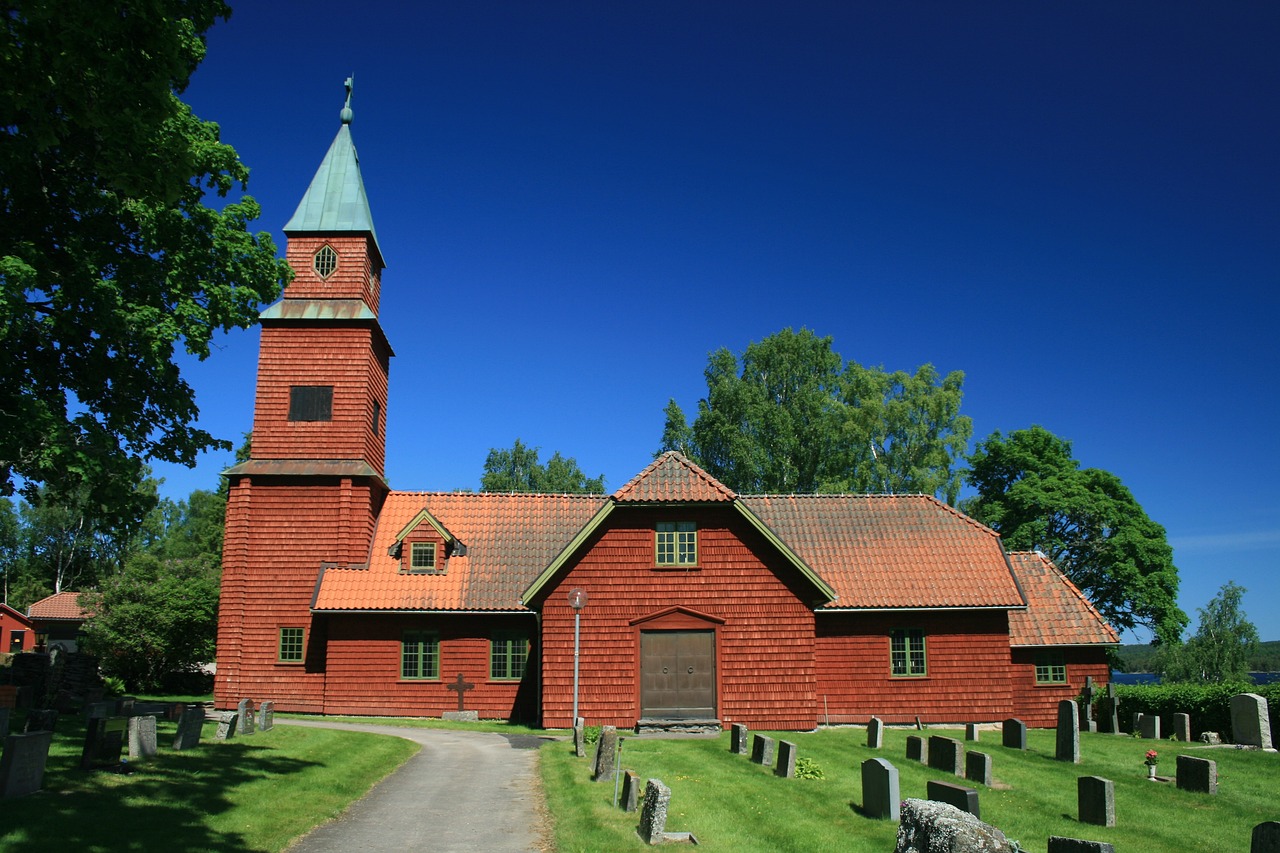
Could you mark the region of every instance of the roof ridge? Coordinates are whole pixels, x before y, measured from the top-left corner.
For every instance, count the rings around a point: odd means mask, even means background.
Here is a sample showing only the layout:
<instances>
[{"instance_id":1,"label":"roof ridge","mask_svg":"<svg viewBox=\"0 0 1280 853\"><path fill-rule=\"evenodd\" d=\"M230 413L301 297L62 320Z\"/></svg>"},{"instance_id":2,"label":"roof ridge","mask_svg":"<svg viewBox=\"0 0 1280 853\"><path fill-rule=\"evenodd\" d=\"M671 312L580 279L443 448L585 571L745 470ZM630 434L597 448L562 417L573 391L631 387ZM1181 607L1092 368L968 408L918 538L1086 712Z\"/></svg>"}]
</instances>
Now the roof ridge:
<instances>
[{"instance_id":1,"label":"roof ridge","mask_svg":"<svg viewBox=\"0 0 1280 853\"><path fill-rule=\"evenodd\" d=\"M662 453L640 472L613 493L612 498L616 501L654 500L638 495L640 487L659 477L664 470L676 465L678 470L692 477L700 485L711 491L717 497L703 498L699 500L724 501L731 501L737 498L737 493L721 482L679 451L670 450ZM659 500L673 500L673 498L655 498ZM687 501L695 499L683 498Z\"/></svg>"}]
</instances>

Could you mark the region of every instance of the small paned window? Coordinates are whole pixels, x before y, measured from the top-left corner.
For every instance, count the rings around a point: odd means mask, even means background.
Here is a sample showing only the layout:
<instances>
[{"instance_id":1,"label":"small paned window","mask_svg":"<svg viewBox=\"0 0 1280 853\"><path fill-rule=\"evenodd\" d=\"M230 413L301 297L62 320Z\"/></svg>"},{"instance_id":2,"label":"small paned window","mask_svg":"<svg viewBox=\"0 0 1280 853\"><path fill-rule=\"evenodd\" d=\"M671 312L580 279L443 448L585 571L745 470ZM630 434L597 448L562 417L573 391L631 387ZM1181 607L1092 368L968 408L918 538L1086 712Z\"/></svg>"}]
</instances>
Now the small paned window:
<instances>
[{"instance_id":1,"label":"small paned window","mask_svg":"<svg viewBox=\"0 0 1280 853\"><path fill-rule=\"evenodd\" d=\"M687 566L696 565L698 560L696 524L692 522L658 522L656 530L656 565L661 566Z\"/></svg>"},{"instance_id":2,"label":"small paned window","mask_svg":"<svg viewBox=\"0 0 1280 853\"><path fill-rule=\"evenodd\" d=\"M890 632L890 653L891 675L895 677L906 677L923 676L927 674L925 637L923 629L896 629Z\"/></svg>"},{"instance_id":3,"label":"small paned window","mask_svg":"<svg viewBox=\"0 0 1280 853\"><path fill-rule=\"evenodd\" d=\"M284 663L301 663L304 658L304 629L299 627L283 627L279 629L278 661Z\"/></svg>"},{"instance_id":4,"label":"small paned window","mask_svg":"<svg viewBox=\"0 0 1280 853\"><path fill-rule=\"evenodd\" d=\"M436 570L436 544L429 542L415 542L410 545L410 570L418 572L428 572Z\"/></svg>"},{"instance_id":5,"label":"small paned window","mask_svg":"<svg viewBox=\"0 0 1280 853\"><path fill-rule=\"evenodd\" d=\"M522 634L496 635L491 641L491 679L518 680L524 676L529 652L529 641L527 635Z\"/></svg>"},{"instance_id":6,"label":"small paned window","mask_svg":"<svg viewBox=\"0 0 1280 853\"><path fill-rule=\"evenodd\" d=\"M336 270L338 259L337 253L328 245L323 245L315 254L313 258L313 267L315 271L322 279L327 278Z\"/></svg>"},{"instance_id":7,"label":"small paned window","mask_svg":"<svg viewBox=\"0 0 1280 853\"><path fill-rule=\"evenodd\" d=\"M401 675L402 679L437 679L439 675L439 642L437 634L421 631L404 632L402 639Z\"/></svg>"},{"instance_id":8,"label":"small paned window","mask_svg":"<svg viewBox=\"0 0 1280 853\"><path fill-rule=\"evenodd\" d=\"M299 385L290 387L290 396L289 421L332 421L332 411L333 386L307 386Z\"/></svg>"},{"instance_id":9,"label":"small paned window","mask_svg":"<svg viewBox=\"0 0 1280 853\"><path fill-rule=\"evenodd\" d=\"M1060 652L1041 652L1036 655L1035 662L1035 680L1037 684L1067 684L1067 678L1064 654Z\"/></svg>"}]
</instances>

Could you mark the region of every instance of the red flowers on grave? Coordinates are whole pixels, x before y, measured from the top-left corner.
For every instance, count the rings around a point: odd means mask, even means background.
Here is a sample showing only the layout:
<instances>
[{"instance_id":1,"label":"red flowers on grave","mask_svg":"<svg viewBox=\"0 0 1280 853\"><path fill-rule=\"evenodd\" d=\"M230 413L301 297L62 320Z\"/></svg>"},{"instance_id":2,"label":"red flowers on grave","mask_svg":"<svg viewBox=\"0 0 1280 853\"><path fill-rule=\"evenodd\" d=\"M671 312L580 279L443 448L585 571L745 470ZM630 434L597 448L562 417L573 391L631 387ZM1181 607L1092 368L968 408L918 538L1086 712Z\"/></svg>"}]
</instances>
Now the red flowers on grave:
<instances>
[{"instance_id":1,"label":"red flowers on grave","mask_svg":"<svg viewBox=\"0 0 1280 853\"><path fill-rule=\"evenodd\" d=\"M1157 750L1148 750L1146 754L1144 763L1149 766L1153 767L1157 765L1158 757Z\"/></svg>"}]
</instances>

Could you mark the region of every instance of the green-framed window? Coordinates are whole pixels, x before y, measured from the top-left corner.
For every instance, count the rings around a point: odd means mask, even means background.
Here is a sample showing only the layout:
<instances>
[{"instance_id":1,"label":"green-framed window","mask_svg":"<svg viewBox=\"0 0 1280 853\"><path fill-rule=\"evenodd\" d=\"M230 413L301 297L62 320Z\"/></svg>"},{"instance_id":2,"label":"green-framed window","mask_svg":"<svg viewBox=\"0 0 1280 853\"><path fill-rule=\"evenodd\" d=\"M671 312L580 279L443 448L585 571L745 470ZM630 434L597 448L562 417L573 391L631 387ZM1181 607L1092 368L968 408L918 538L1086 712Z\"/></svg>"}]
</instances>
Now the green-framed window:
<instances>
[{"instance_id":1,"label":"green-framed window","mask_svg":"<svg viewBox=\"0 0 1280 853\"><path fill-rule=\"evenodd\" d=\"M1037 684L1067 684L1065 657L1063 653L1059 651L1038 652L1035 657L1035 680Z\"/></svg>"},{"instance_id":2,"label":"green-framed window","mask_svg":"<svg viewBox=\"0 0 1280 853\"><path fill-rule=\"evenodd\" d=\"M278 646L278 661L282 663L301 663L304 659L304 644L305 632L303 627L283 627L279 629Z\"/></svg>"},{"instance_id":3,"label":"green-framed window","mask_svg":"<svg viewBox=\"0 0 1280 853\"><path fill-rule=\"evenodd\" d=\"M527 634L512 633L495 635L491 640L490 671L490 678L497 680L518 680L525 674L530 644Z\"/></svg>"},{"instance_id":4,"label":"green-framed window","mask_svg":"<svg viewBox=\"0 0 1280 853\"><path fill-rule=\"evenodd\" d=\"M908 629L895 629L890 632L890 663L891 675L895 677L915 677L927 675L926 654L926 644L924 630L916 628Z\"/></svg>"},{"instance_id":5,"label":"green-framed window","mask_svg":"<svg viewBox=\"0 0 1280 853\"><path fill-rule=\"evenodd\" d=\"M698 561L697 531L695 522L659 522L656 527L656 566L689 566L696 565Z\"/></svg>"},{"instance_id":6,"label":"green-framed window","mask_svg":"<svg viewBox=\"0 0 1280 853\"><path fill-rule=\"evenodd\" d=\"M432 572L437 570L436 558L437 554L436 544L431 542L413 542L410 547L410 571L417 572Z\"/></svg>"},{"instance_id":7,"label":"green-framed window","mask_svg":"<svg viewBox=\"0 0 1280 853\"><path fill-rule=\"evenodd\" d=\"M423 631L407 631L402 636L401 667L401 679L438 679L440 658L439 651L439 638L435 633Z\"/></svg>"}]
</instances>

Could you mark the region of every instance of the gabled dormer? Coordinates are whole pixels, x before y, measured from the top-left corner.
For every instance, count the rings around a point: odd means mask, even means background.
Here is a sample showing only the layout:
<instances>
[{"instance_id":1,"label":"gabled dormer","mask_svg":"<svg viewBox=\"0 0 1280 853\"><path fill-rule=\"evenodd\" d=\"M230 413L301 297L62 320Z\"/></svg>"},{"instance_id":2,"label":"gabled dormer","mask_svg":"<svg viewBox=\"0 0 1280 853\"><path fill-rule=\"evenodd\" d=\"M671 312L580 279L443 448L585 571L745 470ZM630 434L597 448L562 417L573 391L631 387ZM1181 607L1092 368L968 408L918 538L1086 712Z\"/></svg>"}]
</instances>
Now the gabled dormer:
<instances>
[{"instance_id":1,"label":"gabled dormer","mask_svg":"<svg viewBox=\"0 0 1280 853\"><path fill-rule=\"evenodd\" d=\"M448 559L453 556L466 556L466 545L456 538L427 508L423 508L401 529L388 549L388 555L400 562L400 572L415 574L447 574Z\"/></svg>"}]
</instances>

